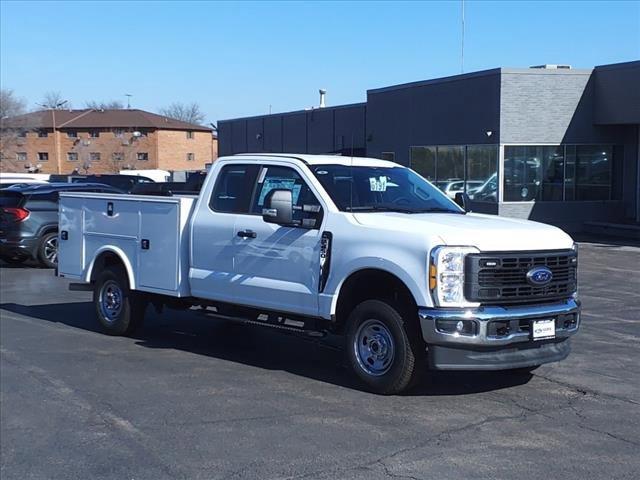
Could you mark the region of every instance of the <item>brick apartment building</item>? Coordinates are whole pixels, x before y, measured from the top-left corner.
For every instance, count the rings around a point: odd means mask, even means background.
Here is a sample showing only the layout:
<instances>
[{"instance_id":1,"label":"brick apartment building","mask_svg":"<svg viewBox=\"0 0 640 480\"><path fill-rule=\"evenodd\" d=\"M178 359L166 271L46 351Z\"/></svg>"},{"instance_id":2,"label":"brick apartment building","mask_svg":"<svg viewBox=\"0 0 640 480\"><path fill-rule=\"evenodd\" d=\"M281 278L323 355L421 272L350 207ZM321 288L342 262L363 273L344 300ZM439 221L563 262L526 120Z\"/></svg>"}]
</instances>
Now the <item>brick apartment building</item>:
<instances>
[{"instance_id":1,"label":"brick apartment building","mask_svg":"<svg viewBox=\"0 0 640 480\"><path fill-rule=\"evenodd\" d=\"M38 171L42 173L70 173L75 170L81 173L112 173L125 169L160 169L174 171L202 169L217 158L217 139L210 128L169 118L142 110L133 109L105 110L85 109L81 110L43 110L15 117L3 119L0 170L4 172Z\"/></svg>"}]
</instances>

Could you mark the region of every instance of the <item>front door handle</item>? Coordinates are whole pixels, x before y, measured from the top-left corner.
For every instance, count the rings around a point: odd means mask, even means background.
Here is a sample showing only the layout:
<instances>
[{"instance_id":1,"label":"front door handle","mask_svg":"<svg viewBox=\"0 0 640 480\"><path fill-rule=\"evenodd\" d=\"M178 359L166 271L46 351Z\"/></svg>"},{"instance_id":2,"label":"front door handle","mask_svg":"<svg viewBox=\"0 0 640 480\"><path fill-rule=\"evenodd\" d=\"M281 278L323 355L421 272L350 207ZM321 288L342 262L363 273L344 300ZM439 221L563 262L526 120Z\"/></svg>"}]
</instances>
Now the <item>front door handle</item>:
<instances>
[{"instance_id":1,"label":"front door handle","mask_svg":"<svg viewBox=\"0 0 640 480\"><path fill-rule=\"evenodd\" d=\"M238 237L245 238L256 238L257 236L256 232L251 230L247 230L238 231L237 234Z\"/></svg>"}]
</instances>

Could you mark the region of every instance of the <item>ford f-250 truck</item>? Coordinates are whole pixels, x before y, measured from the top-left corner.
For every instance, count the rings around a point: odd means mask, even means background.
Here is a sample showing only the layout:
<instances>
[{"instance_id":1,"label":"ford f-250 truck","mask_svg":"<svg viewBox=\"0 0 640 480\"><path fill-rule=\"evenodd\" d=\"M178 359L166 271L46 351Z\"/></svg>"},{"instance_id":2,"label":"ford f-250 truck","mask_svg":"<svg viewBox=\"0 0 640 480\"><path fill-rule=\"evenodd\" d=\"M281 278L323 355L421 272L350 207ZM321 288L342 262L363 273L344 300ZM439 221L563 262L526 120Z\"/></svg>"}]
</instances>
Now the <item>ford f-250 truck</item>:
<instances>
[{"instance_id":1,"label":"ford f-250 truck","mask_svg":"<svg viewBox=\"0 0 640 480\"><path fill-rule=\"evenodd\" d=\"M539 365L564 359L570 352L569 337L578 331L581 307L577 296L577 249L571 238L558 228L529 221L469 213L412 170L387 161L349 157L272 154L249 154L220 158L212 167L198 196L150 196L66 193L61 195L58 275L77 281L92 289L97 318L107 334L127 335L141 324L147 306L178 308L200 307L214 316L315 335L329 332L344 336L346 354L355 372L373 392L391 394L407 390L422 369L459 370L533 369Z\"/></svg>"}]
</instances>

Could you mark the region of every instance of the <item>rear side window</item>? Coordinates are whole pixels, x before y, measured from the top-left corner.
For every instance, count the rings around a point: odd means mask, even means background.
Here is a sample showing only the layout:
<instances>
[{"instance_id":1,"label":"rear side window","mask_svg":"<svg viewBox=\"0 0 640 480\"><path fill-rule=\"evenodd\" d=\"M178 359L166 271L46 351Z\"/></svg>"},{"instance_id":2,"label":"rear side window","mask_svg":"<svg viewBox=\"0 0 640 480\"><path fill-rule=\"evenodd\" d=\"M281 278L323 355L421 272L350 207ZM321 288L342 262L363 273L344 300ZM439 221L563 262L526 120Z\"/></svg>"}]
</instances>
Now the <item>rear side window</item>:
<instances>
[{"instance_id":1,"label":"rear side window","mask_svg":"<svg viewBox=\"0 0 640 480\"><path fill-rule=\"evenodd\" d=\"M0 191L0 207L19 207L24 200L24 196L20 193L16 192L4 191Z\"/></svg>"},{"instance_id":2,"label":"rear side window","mask_svg":"<svg viewBox=\"0 0 640 480\"><path fill-rule=\"evenodd\" d=\"M222 168L218 176L209 204L213 211L225 213L249 213L252 194L259 168L257 165L229 165Z\"/></svg>"},{"instance_id":3,"label":"rear side window","mask_svg":"<svg viewBox=\"0 0 640 480\"><path fill-rule=\"evenodd\" d=\"M52 193L34 194L30 195L27 200L25 207L30 210L57 210L57 204L59 196L59 192L50 192Z\"/></svg>"}]
</instances>

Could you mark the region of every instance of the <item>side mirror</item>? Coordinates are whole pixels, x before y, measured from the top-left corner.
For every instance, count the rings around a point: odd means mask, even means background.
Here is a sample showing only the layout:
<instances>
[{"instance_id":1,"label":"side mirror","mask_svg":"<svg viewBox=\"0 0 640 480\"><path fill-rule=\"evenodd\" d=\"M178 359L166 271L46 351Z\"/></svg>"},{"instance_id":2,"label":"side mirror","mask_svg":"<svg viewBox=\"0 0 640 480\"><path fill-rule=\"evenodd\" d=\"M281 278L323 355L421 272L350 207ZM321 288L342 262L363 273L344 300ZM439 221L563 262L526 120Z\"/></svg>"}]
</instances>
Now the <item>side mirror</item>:
<instances>
[{"instance_id":1,"label":"side mirror","mask_svg":"<svg viewBox=\"0 0 640 480\"><path fill-rule=\"evenodd\" d=\"M263 220L268 223L273 223L285 226L293 225L293 199L291 190L275 189L268 193L265 202L265 207L262 212Z\"/></svg>"},{"instance_id":2,"label":"side mirror","mask_svg":"<svg viewBox=\"0 0 640 480\"><path fill-rule=\"evenodd\" d=\"M466 211L470 211L470 202L471 204L468 194L461 192L459 192L455 194L454 202L457 204Z\"/></svg>"}]
</instances>

